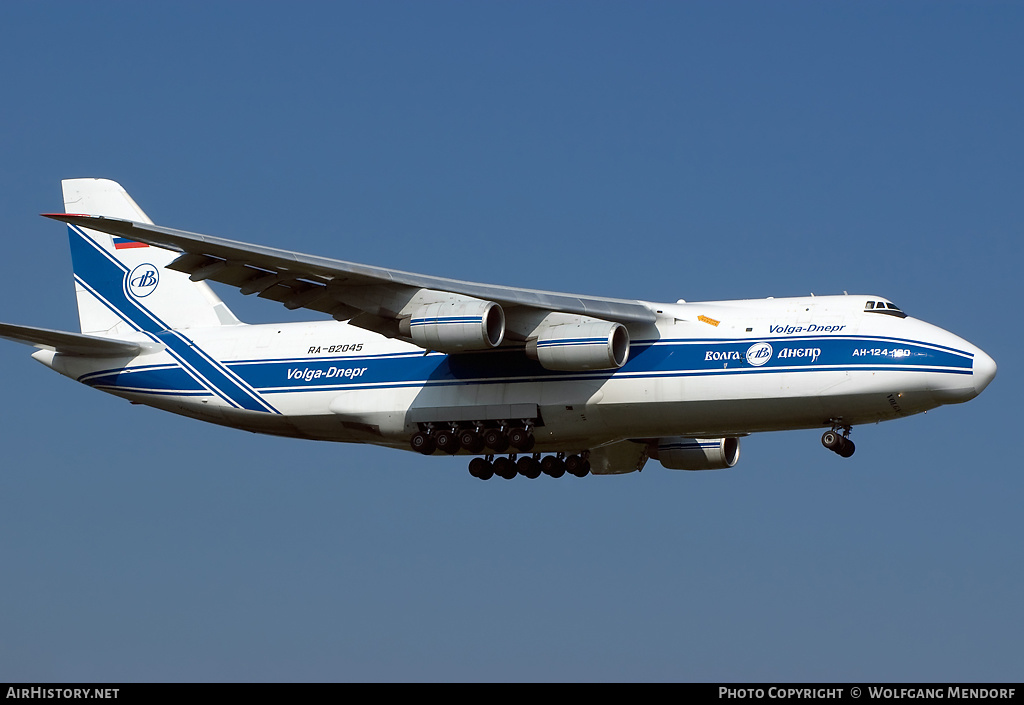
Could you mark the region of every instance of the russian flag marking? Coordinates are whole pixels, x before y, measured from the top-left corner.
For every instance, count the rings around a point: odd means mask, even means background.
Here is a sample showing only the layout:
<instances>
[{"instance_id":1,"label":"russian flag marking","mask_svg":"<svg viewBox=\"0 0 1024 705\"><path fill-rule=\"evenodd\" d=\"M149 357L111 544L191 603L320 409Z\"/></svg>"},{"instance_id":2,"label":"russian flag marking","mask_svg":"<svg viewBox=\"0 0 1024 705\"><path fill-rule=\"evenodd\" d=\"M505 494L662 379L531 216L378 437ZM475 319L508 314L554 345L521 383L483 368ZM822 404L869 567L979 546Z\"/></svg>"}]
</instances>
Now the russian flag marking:
<instances>
[{"instance_id":1,"label":"russian flag marking","mask_svg":"<svg viewBox=\"0 0 1024 705\"><path fill-rule=\"evenodd\" d=\"M116 236L112 236L114 246L116 250L127 249L150 247L148 244L130 240Z\"/></svg>"}]
</instances>

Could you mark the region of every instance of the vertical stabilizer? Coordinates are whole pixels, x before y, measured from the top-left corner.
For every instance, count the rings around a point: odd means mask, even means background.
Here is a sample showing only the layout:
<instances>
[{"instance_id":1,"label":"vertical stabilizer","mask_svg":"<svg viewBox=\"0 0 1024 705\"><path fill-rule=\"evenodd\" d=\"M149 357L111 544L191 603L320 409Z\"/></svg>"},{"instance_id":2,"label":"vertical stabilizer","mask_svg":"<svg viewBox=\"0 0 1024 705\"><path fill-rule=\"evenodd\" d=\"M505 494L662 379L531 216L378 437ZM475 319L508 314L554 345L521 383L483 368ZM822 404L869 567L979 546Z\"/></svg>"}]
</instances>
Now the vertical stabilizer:
<instances>
[{"instance_id":1,"label":"vertical stabilizer","mask_svg":"<svg viewBox=\"0 0 1024 705\"><path fill-rule=\"evenodd\" d=\"M189 275L165 268L178 256L175 252L76 226L68 225L81 330L85 334L118 338L143 327L138 322L144 317L150 329L152 321L169 330L239 324L238 320L206 283L190 281ZM107 216L151 224L151 220L119 184L111 180L86 178L62 181L65 213Z\"/></svg>"}]
</instances>

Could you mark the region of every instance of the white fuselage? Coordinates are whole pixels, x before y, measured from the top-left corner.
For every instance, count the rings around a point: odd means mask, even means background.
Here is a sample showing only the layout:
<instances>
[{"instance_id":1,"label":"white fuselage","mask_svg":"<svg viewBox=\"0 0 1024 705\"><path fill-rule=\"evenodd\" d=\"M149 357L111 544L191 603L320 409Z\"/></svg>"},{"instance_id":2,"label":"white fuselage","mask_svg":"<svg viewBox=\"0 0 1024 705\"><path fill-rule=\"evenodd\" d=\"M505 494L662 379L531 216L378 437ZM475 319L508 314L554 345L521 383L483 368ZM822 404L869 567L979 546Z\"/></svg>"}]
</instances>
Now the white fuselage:
<instances>
[{"instance_id":1,"label":"white fuselage","mask_svg":"<svg viewBox=\"0 0 1024 705\"><path fill-rule=\"evenodd\" d=\"M648 305L659 316L655 325L631 332L630 360L619 370L572 372L545 370L516 348L446 356L336 321L199 328L165 334L189 343L189 355L153 344L152 336L138 335L154 349L133 359L86 359L38 351L34 357L69 377L132 401L205 420L257 432L324 440L373 443L407 449L409 436L424 425L535 417L536 450L572 452L622 439L677 436L728 437L755 432L872 423L972 399L990 382L996 366L984 352L953 334L919 320L864 311L865 301L880 297L838 296Z\"/></svg>"}]
</instances>

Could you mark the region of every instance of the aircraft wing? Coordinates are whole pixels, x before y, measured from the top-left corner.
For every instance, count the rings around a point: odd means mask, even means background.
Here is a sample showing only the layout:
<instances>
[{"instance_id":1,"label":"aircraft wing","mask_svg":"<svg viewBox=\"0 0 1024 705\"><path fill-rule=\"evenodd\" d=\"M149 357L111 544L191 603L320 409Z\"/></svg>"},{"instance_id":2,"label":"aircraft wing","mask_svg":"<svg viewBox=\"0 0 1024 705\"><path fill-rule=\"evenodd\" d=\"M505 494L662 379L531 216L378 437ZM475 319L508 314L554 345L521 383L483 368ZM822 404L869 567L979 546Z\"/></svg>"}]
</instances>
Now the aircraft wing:
<instances>
[{"instance_id":1,"label":"aircraft wing","mask_svg":"<svg viewBox=\"0 0 1024 705\"><path fill-rule=\"evenodd\" d=\"M168 268L189 274L193 281L210 280L239 288L243 294L254 294L279 302L289 309L305 308L326 313L338 319L393 337L409 338L397 325L412 307L436 302L445 297L463 297L499 304L511 317L507 340L525 340L540 319L553 312L631 326L653 323L656 315L640 301L593 297L468 282L319 257L178 230L135 221L99 216L71 214L43 214L48 218L182 253Z\"/></svg>"},{"instance_id":2,"label":"aircraft wing","mask_svg":"<svg viewBox=\"0 0 1024 705\"><path fill-rule=\"evenodd\" d=\"M67 355L91 357L134 357L142 352L144 346L131 342L34 327L0 323L0 337L40 348L54 350L59 353Z\"/></svg>"}]
</instances>

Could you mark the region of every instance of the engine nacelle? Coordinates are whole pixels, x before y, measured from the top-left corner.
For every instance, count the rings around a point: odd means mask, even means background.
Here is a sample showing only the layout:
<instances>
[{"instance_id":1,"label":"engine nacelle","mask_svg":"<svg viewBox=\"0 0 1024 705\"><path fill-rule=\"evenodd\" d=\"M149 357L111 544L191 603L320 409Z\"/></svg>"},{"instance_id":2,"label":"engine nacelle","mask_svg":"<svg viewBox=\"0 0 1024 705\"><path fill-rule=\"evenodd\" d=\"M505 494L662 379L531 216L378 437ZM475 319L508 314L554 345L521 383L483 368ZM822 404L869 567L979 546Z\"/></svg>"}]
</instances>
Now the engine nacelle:
<instances>
[{"instance_id":1,"label":"engine nacelle","mask_svg":"<svg viewBox=\"0 0 1024 705\"><path fill-rule=\"evenodd\" d=\"M679 437L660 438L656 443L651 446L650 455L661 462L665 468L692 471L731 468L738 462L740 451L739 438L729 438L703 439Z\"/></svg>"},{"instance_id":2,"label":"engine nacelle","mask_svg":"<svg viewBox=\"0 0 1024 705\"><path fill-rule=\"evenodd\" d=\"M429 304L414 310L410 316L402 319L399 324L400 331L411 338L419 346L429 350L450 353L491 349L501 344L505 330L505 319L503 309L496 303L476 299L464 298Z\"/></svg>"},{"instance_id":3,"label":"engine nacelle","mask_svg":"<svg viewBox=\"0 0 1024 705\"><path fill-rule=\"evenodd\" d=\"M628 332L622 324L603 321L568 323L542 327L534 338L527 340L526 354L547 369L565 371L603 370L621 368L628 360L630 341Z\"/></svg>"}]
</instances>

